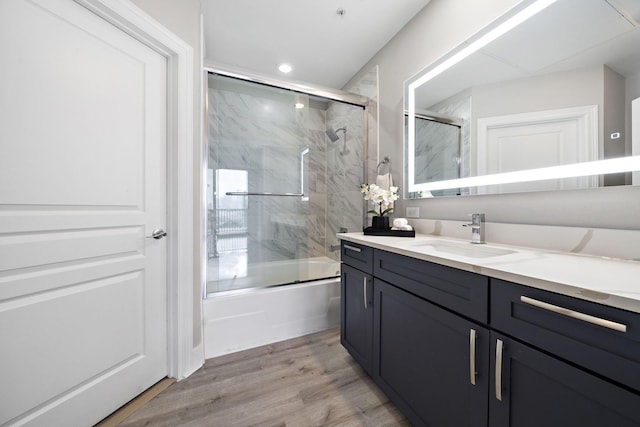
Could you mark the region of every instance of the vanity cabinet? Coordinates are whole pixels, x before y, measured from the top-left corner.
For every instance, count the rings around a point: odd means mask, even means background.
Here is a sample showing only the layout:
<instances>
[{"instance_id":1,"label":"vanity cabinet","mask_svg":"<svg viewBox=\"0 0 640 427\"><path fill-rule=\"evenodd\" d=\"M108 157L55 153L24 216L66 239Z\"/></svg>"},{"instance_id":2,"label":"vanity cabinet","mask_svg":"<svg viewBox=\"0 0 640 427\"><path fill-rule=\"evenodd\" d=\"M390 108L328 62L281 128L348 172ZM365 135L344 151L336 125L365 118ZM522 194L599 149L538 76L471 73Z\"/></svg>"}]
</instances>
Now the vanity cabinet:
<instances>
[{"instance_id":1,"label":"vanity cabinet","mask_svg":"<svg viewBox=\"0 0 640 427\"><path fill-rule=\"evenodd\" d=\"M378 249L363 253L364 245L358 245L360 252L347 255L367 258L367 267L356 268L343 258L343 316L342 333L345 346L371 375L376 383L415 426L567 427L624 426L640 426L640 314L502 280ZM349 333L361 333L359 347L367 350L363 356L353 349L356 339ZM369 281L371 277L373 292L369 297ZM364 302L354 303L359 298L366 299L366 311ZM371 321L371 329L366 329L365 323Z\"/></svg>"},{"instance_id":2,"label":"vanity cabinet","mask_svg":"<svg viewBox=\"0 0 640 427\"><path fill-rule=\"evenodd\" d=\"M640 314L583 300L498 279L491 279L491 327L497 330L573 363L635 390L640 390Z\"/></svg>"},{"instance_id":3,"label":"vanity cabinet","mask_svg":"<svg viewBox=\"0 0 640 427\"><path fill-rule=\"evenodd\" d=\"M373 262L373 249L366 246L342 242L341 247L341 343L368 374L372 375L373 357L372 339L373 335L373 280L372 276Z\"/></svg>"},{"instance_id":4,"label":"vanity cabinet","mask_svg":"<svg viewBox=\"0 0 640 427\"><path fill-rule=\"evenodd\" d=\"M487 413L487 393L489 381L489 332L487 328L461 317L376 278L374 282L375 295L374 330L374 380L378 385L414 425L437 426L471 426L486 425Z\"/></svg>"},{"instance_id":5,"label":"vanity cabinet","mask_svg":"<svg viewBox=\"0 0 640 427\"><path fill-rule=\"evenodd\" d=\"M491 280L491 321L492 335L491 365L496 373L492 377L490 405L490 425L499 427L552 426L640 426L640 315L622 310L554 293L496 279Z\"/></svg>"},{"instance_id":6,"label":"vanity cabinet","mask_svg":"<svg viewBox=\"0 0 640 427\"><path fill-rule=\"evenodd\" d=\"M477 274L380 250L374 250L374 336L373 340L374 358L373 379L379 386L415 425L436 426L471 426L486 425L488 408L487 401L489 381L489 329L483 325L487 323L488 278Z\"/></svg>"},{"instance_id":7,"label":"vanity cabinet","mask_svg":"<svg viewBox=\"0 0 640 427\"><path fill-rule=\"evenodd\" d=\"M564 361L504 335L491 332L491 366L495 369L491 379L490 394L489 427L537 427L541 426L556 427L625 427L640 426L640 395ZM638 376L637 372L628 374Z\"/></svg>"}]
</instances>

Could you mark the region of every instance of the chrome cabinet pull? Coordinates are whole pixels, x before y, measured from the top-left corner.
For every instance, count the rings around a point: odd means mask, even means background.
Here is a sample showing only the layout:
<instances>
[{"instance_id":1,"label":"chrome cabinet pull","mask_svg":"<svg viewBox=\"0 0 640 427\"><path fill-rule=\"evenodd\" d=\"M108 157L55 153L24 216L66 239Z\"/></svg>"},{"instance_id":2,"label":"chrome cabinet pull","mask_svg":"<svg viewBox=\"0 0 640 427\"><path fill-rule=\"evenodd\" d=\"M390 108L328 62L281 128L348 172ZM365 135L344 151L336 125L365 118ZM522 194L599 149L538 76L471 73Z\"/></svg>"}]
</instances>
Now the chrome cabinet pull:
<instances>
[{"instance_id":1,"label":"chrome cabinet pull","mask_svg":"<svg viewBox=\"0 0 640 427\"><path fill-rule=\"evenodd\" d=\"M502 401L502 369L503 347L503 341L497 338L496 343L496 351L495 374L495 396L498 401Z\"/></svg>"},{"instance_id":2,"label":"chrome cabinet pull","mask_svg":"<svg viewBox=\"0 0 640 427\"><path fill-rule=\"evenodd\" d=\"M472 385L476 385L476 330L470 328L470 335L469 344L470 356L469 361L470 363L469 368L470 378L470 382Z\"/></svg>"},{"instance_id":3,"label":"chrome cabinet pull","mask_svg":"<svg viewBox=\"0 0 640 427\"><path fill-rule=\"evenodd\" d=\"M360 253L362 250L360 248L356 247L346 244L344 244L344 248L347 249Z\"/></svg>"},{"instance_id":4,"label":"chrome cabinet pull","mask_svg":"<svg viewBox=\"0 0 640 427\"><path fill-rule=\"evenodd\" d=\"M559 306L548 303L524 296L520 296L520 301L527 304L553 312L559 314L576 319L621 332L626 332L627 326L623 324L593 316Z\"/></svg>"},{"instance_id":5,"label":"chrome cabinet pull","mask_svg":"<svg viewBox=\"0 0 640 427\"><path fill-rule=\"evenodd\" d=\"M364 308L366 309L368 308L367 293L367 276L363 277L363 292Z\"/></svg>"}]
</instances>

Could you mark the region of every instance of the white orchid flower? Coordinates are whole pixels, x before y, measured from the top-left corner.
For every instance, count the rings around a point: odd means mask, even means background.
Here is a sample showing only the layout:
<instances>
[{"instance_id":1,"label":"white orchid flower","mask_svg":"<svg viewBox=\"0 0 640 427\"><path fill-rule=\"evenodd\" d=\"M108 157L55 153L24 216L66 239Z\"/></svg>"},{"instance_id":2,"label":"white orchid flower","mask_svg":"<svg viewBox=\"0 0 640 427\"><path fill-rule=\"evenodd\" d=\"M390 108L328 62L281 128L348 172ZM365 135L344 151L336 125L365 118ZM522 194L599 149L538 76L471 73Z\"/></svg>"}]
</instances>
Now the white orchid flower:
<instances>
[{"instance_id":1,"label":"white orchid flower","mask_svg":"<svg viewBox=\"0 0 640 427\"><path fill-rule=\"evenodd\" d=\"M364 195L364 199L369 201L379 209L377 210L373 209L367 212L376 215L383 216L393 211L393 208L388 207L399 198L398 192L399 188L396 186L392 186L388 191L375 184L361 184L360 189Z\"/></svg>"}]
</instances>

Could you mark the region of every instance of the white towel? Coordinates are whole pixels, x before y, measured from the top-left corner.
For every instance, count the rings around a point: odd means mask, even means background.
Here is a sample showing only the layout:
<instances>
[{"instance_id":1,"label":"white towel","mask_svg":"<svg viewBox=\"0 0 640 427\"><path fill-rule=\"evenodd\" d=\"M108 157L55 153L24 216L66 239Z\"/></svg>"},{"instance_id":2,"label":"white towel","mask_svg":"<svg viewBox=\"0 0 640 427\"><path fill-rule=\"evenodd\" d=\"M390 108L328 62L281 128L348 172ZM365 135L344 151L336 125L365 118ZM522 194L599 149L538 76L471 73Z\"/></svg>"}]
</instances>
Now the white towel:
<instances>
[{"instance_id":1,"label":"white towel","mask_svg":"<svg viewBox=\"0 0 640 427\"><path fill-rule=\"evenodd\" d=\"M400 227L408 225L408 220L405 218L397 218L393 220L393 227Z\"/></svg>"},{"instance_id":2,"label":"white towel","mask_svg":"<svg viewBox=\"0 0 640 427\"><path fill-rule=\"evenodd\" d=\"M376 185L381 188L385 190L390 190L390 189L393 185L393 179L391 173L385 173L387 174L377 175L376 180ZM394 208L394 204L392 201L387 208Z\"/></svg>"},{"instance_id":3,"label":"white towel","mask_svg":"<svg viewBox=\"0 0 640 427\"><path fill-rule=\"evenodd\" d=\"M391 173L381 175L377 175L376 180L376 185L381 188L387 190L389 190L392 185L393 187L393 179Z\"/></svg>"},{"instance_id":4,"label":"white towel","mask_svg":"<svg viewBox=\"0 0 640 427\"><path fill-rule=\"evenodd\" d=\"M413 230L412 226L408 225L404 225L402 226L395 226L390 229L395 230L409 231Z\"/></svg>"}]
</instances>

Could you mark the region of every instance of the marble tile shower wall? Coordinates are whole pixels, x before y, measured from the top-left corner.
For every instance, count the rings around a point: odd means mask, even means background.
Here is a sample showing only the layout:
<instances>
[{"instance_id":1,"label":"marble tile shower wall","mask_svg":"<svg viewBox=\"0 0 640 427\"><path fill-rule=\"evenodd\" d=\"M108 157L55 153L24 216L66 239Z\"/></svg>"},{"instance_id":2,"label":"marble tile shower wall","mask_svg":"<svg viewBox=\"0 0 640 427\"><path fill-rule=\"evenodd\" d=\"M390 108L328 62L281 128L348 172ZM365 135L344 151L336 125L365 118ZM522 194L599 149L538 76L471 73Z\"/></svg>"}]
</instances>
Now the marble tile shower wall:
<instances>
[{"instance_id":1,"label":"marble tile shower wall","mask_svg":"<svg viewBox=\"0 0 640 427\"><path fill-rule=\"evenodd\" d=\"M366 173L365 177L375 177L377 173L378 157L378 109L377 105L378 93L378 66L376 65L357 80L345 88L348 92L362 95L369 99L366 114L367 122L366 137L367 143L366 162ZM391 159L392 166L392 170L396 184L400 182L402 178L401 173L402 159Z\"/></svg>"},{"instance_id":2,"label":"marble tile shower wall","mask_svg":"<svg viewBox=\"0 0 640 427\"><path fill-rule=\"evenodd\" d=\"M434 111L446 115L450 117L454 117L462 121L460 148L460 155L461 159L460 170L461 177L466 177L471 176L471 166L472 162L470 149L471 145L471 131L470 127L471 119L472 100L471 96L465 96L459 99L454 99L445 101L432 109ZM461 194L469 194L469 188L460 189Z\"/></svg>"},{"instance_id":3,"label":"marble tile shower wall","mask_svg":"<svg viewBox=\"0 0 640 427\"><path fill-rule=\"evenodd\" d=\"M327 245L334 245L338 243L334 235L344 228L351 232L362 230L362 214L363 204L360 192L360 184L364 182L364 122L364 112L361 108L338 103L332 103L327 110L327 126L336 129L343 127L347 128L346 136L343 132L339 133L340 139L334 143L328 140L327 151L327 168L328 174L327 190L328 206L326 227L328 236ZM339 252L327 250L327 256L339 261Z\"/></svg>"},{"instance_id":4,"label":"marble tile shower wall","mask_svg":"<svg viewBox=\"0 0 640 427\"><path fill-rule=\"evenodd\" d=\"M323 103L305 102L319 108L294 109L291 97L267 97L244 90L239 92L222 89L210 89L209 106L209 169L248 170L248 192L297 193L301 191L301 158L303 151L307 149L308 202L298 197L248 197L248 259L250 263L322 256L327 255L327 229L338 230L341 224L328 226L327 215L328 206L334 211L336 205L345 206L344 202L328 196L328 171L335 194L346 186L336 177L350 175L340 171L347 160L335 157L342 148L342 139L331 146L325 132L326 127L335 126L326 119L331 116L348 127L348 138L361 132L362 112L358 124L338 107L334 113L331 106L327 112ZM362 148L350 147L350 156L357 156ZM329 160L335 163L331 166L327 165ZM361 138L357 145L362 146Z\"/></svg>"},{"instance_id":5,"label":"marble tile shower wall","mask_svg":"<svg viewBox=\"0 0 640 427\"><path fill-rule=\"evenodd\" d=\"M458 135L455 127L427 120L416 120L415 135L416 141L420 141L420 144L416 144L415 153L415 163L416 165L415 174L417 182L428 182L436 180L453 179L458 177L455 169L456 165L452 157L458 154ZM421 143L427 140L427 144Z\"/></svg>"}]
</instances>

